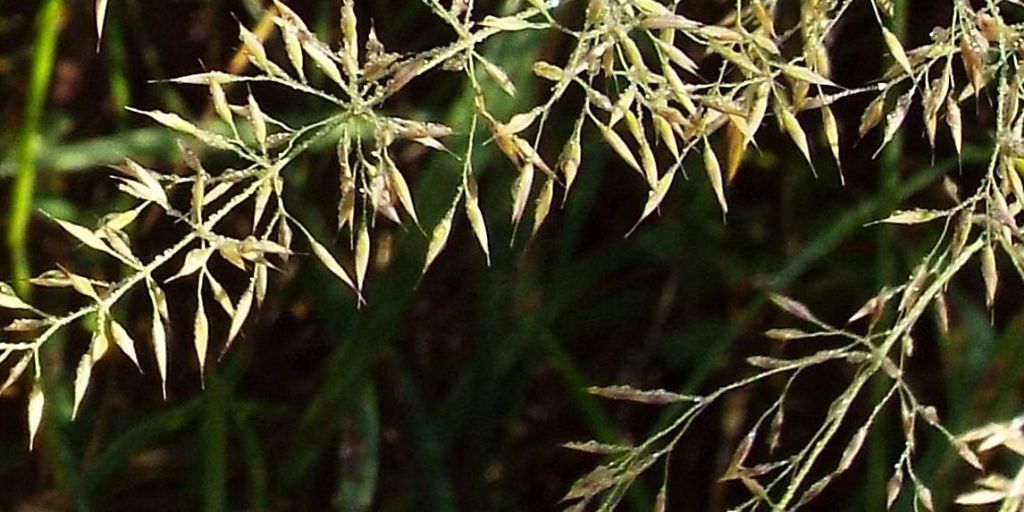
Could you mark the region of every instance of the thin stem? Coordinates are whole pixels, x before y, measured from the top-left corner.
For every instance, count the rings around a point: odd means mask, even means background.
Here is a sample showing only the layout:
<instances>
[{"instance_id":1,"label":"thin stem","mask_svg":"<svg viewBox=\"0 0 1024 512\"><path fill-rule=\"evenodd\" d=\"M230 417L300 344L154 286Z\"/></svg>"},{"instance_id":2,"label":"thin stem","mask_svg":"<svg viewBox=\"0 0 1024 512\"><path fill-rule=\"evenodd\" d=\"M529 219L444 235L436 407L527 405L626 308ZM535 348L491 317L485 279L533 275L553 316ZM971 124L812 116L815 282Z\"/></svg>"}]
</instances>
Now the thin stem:
<instances>
[{"instance_id":1,"label":"thin stem","mask_svg":"<svg viewBox=\"0 0 1024 512\"><path fill-rule=\"evenodd\" d=\"M785 494L772 510L784 511L795 497L803 482L809 474L815 462L834 437L854 400L864 386L879 370L886 354L896 345L924 312L936 296L947 286L950 281L985 244L985 237L979 237L975 242L964 248L958 256L921 295L908 312L891 332L879 348L879 355L863 371L858 374L839 402L835 415L836 420L832 422L822 436L815 444L807 459L788 486Z\"/></svg>"},{"instance_id":2,"label":"thin stem","mask_svg":"<svg viewBox=\"0 0 1024 512\"><path fill-rule=\"evenodd\" d=\"M18 151L18 167L15 177L10 209L7 242L11 256L14 285L20 294L26 297L31 290L27 281L30 274L26 243L29 220L31 214L37 169L36 164L41 142L39 127L54 65L58 37L61 27L60 21L64 4L63 0L45 0L36 18L36 30L35 49L28 94L26 100L20 143Z\"/></svg>"}]
</instances>

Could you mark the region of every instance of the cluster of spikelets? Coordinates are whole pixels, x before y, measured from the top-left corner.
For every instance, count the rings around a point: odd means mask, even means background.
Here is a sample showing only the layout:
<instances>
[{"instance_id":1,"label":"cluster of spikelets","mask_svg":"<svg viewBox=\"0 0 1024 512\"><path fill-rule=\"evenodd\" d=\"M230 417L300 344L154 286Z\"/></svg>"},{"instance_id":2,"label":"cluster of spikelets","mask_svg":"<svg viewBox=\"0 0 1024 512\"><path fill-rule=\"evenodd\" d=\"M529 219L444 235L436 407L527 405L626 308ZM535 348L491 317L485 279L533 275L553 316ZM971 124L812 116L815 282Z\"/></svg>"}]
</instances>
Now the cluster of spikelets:
<instances>
[{"instance_id":1,"label":"cluster of spikelets","mask_svg":"<svg viewBox=\"0 0 1024 512\"><path fill-rule=\"evenodd\" d=\"M446 126L381 115L376 107L417 75L418 62L385 52L371 31L361 60L356 47L356 21L352 2L344 2L342 12L343 42L338 52L316 38L297 15L279 2L275 19L286 47L291 73L270 59L259 37L240 26L241 49L261 74L250 77L213 71L179 78L176 83L207 86L213 108L222 125L220 130L198 125L171 112L135 111L212 149L231 153L243 164L239 169L207 170L195 152L182 142L182 156L191 174L184 176L160 173L130 160L118 168L118 189L140 202L135 208L106 215L94 228L54 219L70 235L84 246L108 255L125 267L128 276L115 283L94 280L60 266L30 280L36 286L70 288L89 299L89 305L63 315L52 315L32 307L7 286L0 290L0 307L24 313L5 328L21 340L2 343L0 357L15 360L3 388L13 385L34 362L35 384L29 403L30 446L40 421L45 397L40 384L39 349L58 331L80 320L93 331L91 346L77 365L74 406L76 413L88 387L93 367L114 344L138 365L134 339L111 312L117 303L143 285L152 305L150 339L161 382L167 388L167 327L171 322L163 284L177 279L196 278L197 308L192 322L195 353L202 372L211 342L207 301L212 299L231 321L221 353L229 348L252 311L262 303L267 292L269 271L286 262L293 253L293 237L297 230L308 244L309 251L345 284L360 293L369 263L369 227L378 215L402 224L406 218L419 224L409 185L389 154L395 141L409 140L435 148L444 148L437 138L452 133ZM354 237L354 261L351 272L287 210L283 200L285 167L315 142L329 136L337 137L341 191L338 213L339 229L348 228ZM335 106L329 118L295 129L269 115L250 91L239 105L229 101L229 87L240 82L270 82L321 98ZM189 229L185 236L146 262L133 251L128 229L144 210L153 206ZM224 260L249 276L247 286L234 297L221 284L210 265L214 257ZM253 208L249 234L235 237L220 230L222 221L243 206ZM312 62L335 87L329 91L311 87L305 73L305 58Z\"/></svg>"},{"instance_id":2,"label":"cluster of spikelets","mask_svg":"<svg viewBox=\"0 0 1024 512\"><path fill-rule=\"evenodd\" d=\"M267 292L269 273L298 252L307 250L362 299L375 224L382 220L420 227L411 186L392 155L396 144L416 144L447 153L450 134L468 136L461 158L462 179L444 216L430 231L424 272L444 249L457 214L463 213L483 252L490 258L487 224L480 206L471 152L483 139L492 140L518 174L511 189L511 224L518 226L531 206L534 234L550 213L557 186L567 195L581 167L583 133L598 135L650 191L637 223L656 212L688 156L696 152L724 216L728 209L726 188L766 121L772 119L814 169L805 113L817 110L824 139L838 165L841 133L830 105L852 95L875 94L860 120L859 136L881 126L883 147L895 137L914 104L922 107L925 133L934 148L941 120L959 153L964 143L960 104L996 89L996 147L979 190L964 199L951 180L946 183L953 206L945 210L903 210L881 221L896 224L946 223L940 239L905 284L883 289L841 327L824 322L796 300L775 295L776 305L812 329L773 329L767 337L786 343L808 340L834 344L792 359L751 358L757 373L701 397L618 386L591 390L607 398L651 404L685 403L675 423L634 447L572 442L568 447L611 457L577 482L566 496L570 510L613 509L637 476L665 459L701 413L727 393L775 378L787 379L784 390L742 439L722 478L745 484L752 496L736 510L793 509L807 503L850 467L880 411L898 400L906 442L889 483L889 506L897 498L909 474L917 501L931 510L931 492L913 470L917 419L943 432L964 459L976 468L982 466L967 438L957 438L942 427L934 408L921 404L902 377L904 362L913 355L913 330L926 310L936 310L941 328L949 329L944 295L951 279L979 254L989 306L999 284L995 249L1001 249L1024 276L1017 219L1024 201L1024 189L1015 163L1022 153L1021 77L1017 74L1021 29L1004 21L1002 9L1022 5L1016 0L992 0L981 10L956 0L949 26L934 30L930 44L907 50L886 26L893 6L886 0L800 1L800 17L793 26L776 27L776 0L748 0L714 24L681 15L678 0L667 4L652 0L589 0L577 28L562 25L554 3L535 0L513 16L479 15L472 0L422 0L455 35L454 42L411 55L390 53L372 28L361 32L352 0L341 0L340 44L335 48L319 39L296 13L278 0L269 14L284 45L280 63L260 36L240 26L240 48L256 71L248 75L213 71L177 78L175 83L206 88L219 124L197 124L170 112L138 112L212 150L230 153L243 164L237 169L208 170L189 146L181 145L189 175L163 174L128 160L115 178L120 190L140 201L136 208L107 215L94 228L53 219L84 247L109 255L127 270L125 279L110 284L59 267L31 279L36 286L69 288L88 299L89 305L57 316L38 310L5 286L0 287L0 307L20 313L6 328L17 340L0 342L0 360L12 360L4 389L33 367L36 380L28 402L30 446L43 414L39 350L59 330L81 321L92 331L92 343L76 367L74 410L81 406L94 366L114 345L138 365L134 339L113 314L116 305L130 293L145 293L151 305L150 341L161 380L166 383L169 312L162 284L176 279L196 279L197 308L191 321L195 352L202 370L211 344L207 301L211 298L231 322L221 348L226 351ZM336 146L339 165L338 229L348 232L352 253L340 258L286 209L284 168L315 144L327 140ZM535 62L532 72L550 85L543 104L504 119L489 111L487 81L510 96L517 93L509 72L480 53L482 44L505 33L554 30L573 42L564 62ZM827 40L851 4L869 3L893 63L877 82L855 90L831 81ZM779 454L786 393L803 369L828 364L848 364L853 378L813 437L796 453ZM476 95L475 111L464 127L388 115L388 100L422 75L437 71L461 72ZM279 86L326 103L328 116L296 129L269 115L248 87ZM138 216L152 206L189 229L184 237L146 261L133 252L128 231ZM833 470L821 477L811 471L827 448L842 443L840 433L865 383L876 375L888 376L892 386L848 439ZM576 113L573 129L558 156L542 151L546 121L556 107ZM233 294L222 286L209 263L221 258L249 277L244 289ZM221 222L252 206L251 230L244 236L227 235ZM752 463L754 448L766 436L769 460ZM101 30L107 1L97 1L97 27ZM963 500L987 500L994 495L968 494ZM1009 490L997 499L1017 499ZM665 507L664 486L657 503ZM304 244L292 245L297 231Z\"/></svg>"},{"instance_id":3,"label":"cluster of spikelets","mask_svg":"<svg viewBox=\"0 0 1024 512\"><path fill-rule=\"evenodd\" d=\"M984 505L1002 503L1001 511L1016 512L1024 508L1024 465L1012 479L997 473L989 474L977 480L977 489L957 496L956 503L963 505ZM958 438L964 443L976 443L976 450L980 453L986 452L999 448L1007 449L1018 455L1024 455L1024 417L1019 416L1005 423L994 423L966 432Z\"/></svg>"},{"instance_id":4,"label":"cluster of spikelets","mask_svg":"<svg viewBox=\"0 0 1024 512\"><path fill-rule=\"evenodd\" d=\"M743 121L760 123L765 86L781 130L806 154L807 140L794 115L804 110L819 109L825 138L838 162L838 133L828 104L851 94L873 94L857 128L860 138L879 126L883 148L903 128L910 108L921 107L924 133L933 149L940 134L948 133L958 157L964 147L961 105L966 102L994 110L995 144L979 187L966 195L949 177L944 181L950 208L899 210L878 222L900 225L944 223L933 249L901 285L884 288L850 316L845 326L831 324L815 316L809 307L785 296L772 296L776 306L809 328L784 328L768 330L766 337L786 345L786 351L801 355L792 358L752 357L748 361L757 372L704 396L680 395L662 390L644 391L622 386L591 389L599 397L648 404L679 404L682 411L671 425L633 446L615 446L593 442L569 443L566 447L610 458L575 483L565 497L571 511L614 509L637 476L660 463L668 474L668 456L702 413L730 392L782 378L784 389L742 437L720 480L740 482L751 497L733 510L792 510L807 504L850 468L883 411L898 406L905 442L886 488L886 507L892 507L908 484L916 506L934 510L932 492L914 469L918 430L925 425L938 431L969 466L984 472L981 454L1000 444L1017 450L1021 433L1019 422L956 436L943 427L935 408L921 403L903 377L905 365L914 354L914 330L930 310L941 333L949 332L949 316L945 297L952 278L979 260L987 306L993 306L999 286L998 254L1003 254L1024 278L1024 237L1017 223L1024 201L1022 182L1022 78L1019 72L1024 26L1007 22L1005 15L1024 6L1016 1L992 1L977 10L964 0L953 0L950 24L932 30L930 43L907 50L885 25L891 15L889 2L865 0L873 8L882 40L894 62L874 84L831 93L827 58L820 44L853 2L805 2L799 24L782 33L802 36L803 68L754 58L770 54L752 33L764 28L758 1L721 22L742 41L720 50L721 40L706 39L699 42L735 66L720 76L742 74L744 94L725 95L737 110L719 109L723 98L693 100L726 126L725 153L730 160L742 154L745 141ZM785 399L804 370L825 365L842 367L852 377L846 389L835 397L821 426L794 452L781 451ZM1020 480L991 475L979 481L980 489L959 496L959 504L1003 503L1003 510L1021 509ZM867 381L879 377L889 380L888 389L878 401L862 396ZM641 23L649 27L680 26L688 23L673 13ZM716 172L720 166L705 152L704 163L717 192ZM601 132L629 163L630 155L608 130ZM772 68L790 84L788 90L767 79ZM663 485L655 509L665 509L666 489ZM830 447L840 455L829 467L826 454ZM857 404L871 411L867 418L856 417ZM774 44L784 43L771 32L763 32ZM727 91L728 84L713 84L714 92ZM803 97L808 89L819 89L816 98Z\"/></svg>"}]
</instances>

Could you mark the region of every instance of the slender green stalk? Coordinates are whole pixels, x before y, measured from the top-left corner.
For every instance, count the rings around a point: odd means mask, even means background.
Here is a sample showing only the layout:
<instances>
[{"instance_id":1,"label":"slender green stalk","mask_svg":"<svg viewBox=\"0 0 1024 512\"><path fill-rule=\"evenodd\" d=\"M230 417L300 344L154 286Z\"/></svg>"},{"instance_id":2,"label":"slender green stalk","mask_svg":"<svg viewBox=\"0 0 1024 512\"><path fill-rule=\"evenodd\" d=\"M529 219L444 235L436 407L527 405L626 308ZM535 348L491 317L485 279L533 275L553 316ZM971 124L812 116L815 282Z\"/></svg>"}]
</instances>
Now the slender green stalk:
<instances>
[{"instance_id":1,"label":"slender green stalk","mask_svg":"<svg viewBox=\"0 0 1024 512\"><path fill-rule=\"evenodd\" d=\"M64 5L63 0L44 0L36 17L33 61L17 150L17 163L8 212L7 243L11 261L11 272L16 290L24 297L30 293L28 279L31 273L27 246L29 222L31 215L37 170L37 161L41 144L40 124L50 85ZM79 487L74 461L60 427L60 422L51 422L44 431L48 442L44 449L49 468L60 487L71 492L75 499L75 510L86 510ZM52 377L44 380L44 386L53 387ZM56 402L65 402L58 392ZM49 407L54 408L52 400ZM53 357L52 351L47 357Z\"/></svg>"},{"instance_id":2,"label":"slender green stalk","mask_svg":"<svg viewBox=\"0 0 1024 512\"><path fill-rule=\"evenodd\" d=\"M41 136L39 130L42 113L49 87L54 64L58 36L61 26L60 20L64 5L63 0L45 0L36 18L36 31L35 48L29 87L26 99L23 122L18 150L18 165L10 204L7 242L11 257L13 278L18 292L25 296L29 291L27 280L30 273L26 244L29 219L31 214L37 169L36 162L38 156Z\"/></svg>"},{"instance_id":3,"label":"slender green stalk","mask_svg":"<svg viewBox=\"0 0 1024 512\"><path fill-rule=\"evenodd\" d=\"M220 376L212 371L206 376L207 386L202 428L203 490L203 510L207 512L218 512L226 510L227 504L227 414L228 404L225 386Z\"/></svg>"}]
</instances>

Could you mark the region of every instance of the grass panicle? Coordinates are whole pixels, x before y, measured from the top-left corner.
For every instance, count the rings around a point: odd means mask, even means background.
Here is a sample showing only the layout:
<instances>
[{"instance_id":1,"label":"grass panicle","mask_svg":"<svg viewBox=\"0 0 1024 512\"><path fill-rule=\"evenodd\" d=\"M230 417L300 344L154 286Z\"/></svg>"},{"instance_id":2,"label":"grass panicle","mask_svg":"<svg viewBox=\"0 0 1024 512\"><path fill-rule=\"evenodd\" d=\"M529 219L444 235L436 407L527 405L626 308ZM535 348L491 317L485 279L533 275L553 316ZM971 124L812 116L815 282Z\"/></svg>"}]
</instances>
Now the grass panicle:
<instances>
[{"instance_id":1,"label":"grass panicle","mask_svg":"<svg viewBox=\"0 0 1024 512\"><path fill-rule=\"evenodd\" d=\"M966 124L990 100L991 124L970 129L994 134L987 166L972 192L949 177L949 204L940 208L905 207L875 222L897 226L942 225L941 233L905 282L886 285L841 325L820 319L813 306L773 292L768 299L799 325L765 333L780 349L748 358L750 373L700 396L619 385L590 388L600 398L671 407L668 424L631 445L592 441L567 443L565 447L604 458L566 491L566 511L615 510L641 475L658 466L669 475L671 455L708 411L736 392L773 383L778 393L758 410L721 471L721 482L737 482L748 494L732 510L795 510L813 501L863 457L870 434L892 413L902 419L902 445L885 488L889 508L904 494L931 511L933 494L917 467L920 429L934 429L968 466L984 471L980 454L1001 446L1023 454L1019 419L954 435L906 378L921 321L936 310L941 330L949 330L947 294L962 273L980 269L986 307L995 308L1010 268L1024 278L1024 235L1018 225L1024 199L1024 114L1021 107L1024 34L1019 0L949 1L952 16L921 45L909 48L893 30L893 2L880 0L802 1L740 0L714 20L695 20L680 0L590 0L583 2L527 2L510 12L485 12L472 1L421 0L448 34L448 42L415 52L393 52L352 0L341 0L336 40L324 40L288 4L275 0L260 27L238 26L239 51L247 63L173 78L170 83L206 93L212 114L204 120L166 111L129 109L183 138L180 150L186 173L162 172L128 158L111 179L134 204L88 225L52 217L73 243L105 255L124 272L113 282L90 277L60 263L27 281L39 287L62 288L86 302L76 310L54 313L37 309L24 291L0 287L0 307L17 316L4 330L20 336L0 343L0 359L13 361L3 387L34 378L27 406L29 447L34 446L48 392L41 382L42 349L64 329L80 323L93 333L75 368L72 416L87 405L94 365L115 346L138 366L136 339L148 340L165 397L168 377L168 329L188 324L201 375L205 375L210 349L229 350L258 311L277 272L296 256L318 261L363 303L373 277L371 260L388 251L378 235L390 223L424 236L421 273L437 266L462 220L490 265L493 232L473 151L489 142L504 156L511 183L507 195L513 244L525 221L535 237L551 212L556 193L565 199L589 162L583 146L602 143L648 195L636 200L636 227L655 216L691 166L699 166L723 218L731 214L728 187L768 131L789 142L815 177L824 153L837 163L848 146L877 156L904 133L921 130L933 152L948 138L959 160L965 153ZM877 79L862 85L836 83L829 58L834 32L856 4L867 4L888 62ZM327 146L337 157L336 227L339 244L290 208L293 163ZM463 124L399 116L393 106L422 83L442 74L459 76L474 98ZM821 423L795 444L786 433L787 401L801 391L802 377L821 367L848 379L823 412ZM399 156L410 147L443 154L458 177L439 218L425 216L422 204L438 201L417 196L418 173ZM485 51L485 46L523 32L547 33L567 50L532 63L533 84ZM991 473L955 500L968 505L1002 503L1003 510L1019 510L1024 471L1013 478ZM141 255L131 237L154 211L185 228L181 238L151 255ZM832 109L856 97L867 101L856 131L861 139L879 130L878 147L855 146ZM196 308L189 319L172 318L165 289L171 281L194 285ZM284 94L318 103L318 118L294 127L274 99ZM136 332L119 305L132 298L148 302L148 332ZM496 106L531 89L542 91L536 105L511 113ZM103 34L108 2L96 1L96 32ZM227 271L245 274L238 289L221 286ZM654 502L664 510L672 491L663 484ZM550 121L555 115L571 120L571 133L564 133ZM210 311L220 308L229 318L223 330ZM236 163L215 169L211 153ZM781 4L792 5L800 16L780 15Z\"/></svg>"}]
</instances>

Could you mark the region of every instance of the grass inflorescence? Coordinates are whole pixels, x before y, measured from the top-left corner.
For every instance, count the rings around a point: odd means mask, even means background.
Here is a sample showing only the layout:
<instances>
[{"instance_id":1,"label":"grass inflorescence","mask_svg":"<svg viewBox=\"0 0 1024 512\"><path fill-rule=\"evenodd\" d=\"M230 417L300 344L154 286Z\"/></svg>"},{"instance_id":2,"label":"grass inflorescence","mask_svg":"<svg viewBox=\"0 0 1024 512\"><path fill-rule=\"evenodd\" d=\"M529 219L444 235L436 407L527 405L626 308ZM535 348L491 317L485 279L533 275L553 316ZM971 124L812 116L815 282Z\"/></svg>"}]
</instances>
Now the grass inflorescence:
<instances>
[{"instance_id":1,"label":"grass inflorescence","mask_svg":"<svg viewBox=\"0 0 1024 512\"><path fill-rule=\"evenodd\" d=\"M1020 59L1024 28L1013 22L1024 7L1017 0L951 1L951 18L922 45L908 49L894 30L891 0L739 0L709 17L676 0L529 1L511 13L486 13L472 0L421 0L452 40L416 53L393 52L351 0L340 0L338 41L324 41L291 7L274 0L261 27L238 26L239 51L249 65L202 71L168 81L206 93L212 116L202 121L159 110L131 110L181 135L185 173L160 172L127 159L112 179L135 204L88 226L55 217L51 220L80 245L111 257L125 272L114 282L88 277L60 264L26 281L36 286L68 289L88 303L67 313L44 312L11 286L0 287L0 307L18 312L5 331L18 333L18 340L0 342L0 361L11 361L4 390L23 377L34 379L28 402L29 446L33 445L47 401L39 350L63 329L82 322L92 332L90 344L75 366L72 416L86 397L95 364L115 346L138 366L135 338L147 337L166 394L169 325L188 325L201 374L214 347L225 353L267 296L272 275L296 256L315 258L364 304L364 293L383 222L398 225L426 237L423 274L442 256L458 220L464 219L488 264L493 246L473 150L493 143L513 173L508 198L513 240L525 221L534 237L558 203L567 199L587 161L583 148L590 139L601 142L648 192L633 229L658 212L689 169L701 169L723 219L730 211L728 186L768 130L791 142L814 176L819 168L842 168L846 142L832 107L859 97L868 101L855 130L860 139L878 129L881 145L856 147L875 156L919 118L933 152L948 137L958 160L964 151L965 107L991 109L992 152L974 191L946 177L948 207L899 209L877 222L899 226L941 224L940 235L906 281L883 287L840 326L817 317L812 307L777 293L770 300L801 326L768 330L766 337L785 346L786 356L750 356L753 373L699 396L616 385L589 389L602 398L675 407L667 425L633 445L575 441L566 447L607 457L566 492L567 510L614 510L641 474L660 466L666 476L654 502L657 511L667 507L670 457L701 417L733 392L773 382L783 383L742 436L720 478L744 486L748 495L734 510L794 510L810 502L853 466L872 430L891 409L901 418L903 443L885 489L887 507L907 492L925 509L933 509L931 490L915 466L920 428L935 429L966 464L984 470L979 453L1001 445L1020 452L1020 423L995 424L958 436L944 426L934 406L924 403L906 377L920 321L934 311L941 331L949 330L948 293L955 277L979 267L989 309L997 303L1002 259L1024 278L1023 234L1017 224L1024 200ZM332 146L337 162L336 244L294 213L286 199L294 161ZM853 86L834 82L829 51L835 29L860 4L866 4L889 62L876 80ZM491 106L522 93L504 64L487 56L484 46L524 31L552 34L567 50L531 64L543 94L533 107L506 115ZM429 77L458 75L473 93L472 112L459 124L395 115L391 103ZM787 401L800 390L801 376L817 368L837 366L849 380L831 401L820 425L798 444L783 443ZM396 154L412 145L444 155L459 178L434 226L422 224L413 173ZM131 241L132 228L154 209L186 230L181 238L151 256L141 257ZM1022 480L991 476L957 499L964 504L1004 503L1004 511L1019 508ZM165 286L174 280L194 283L195 310L188 320L171 319ZM319 105L316 119L293 127L272 99L299 95ZM117 312L128 297L143 297L149 304L148 333L131 332ZM220 309L228 319L224 340L211 340L211 311ZM220 274L233 268L245 274L243 289L230 291ZM229 168L208 168L206 156L217 153L235 163ZM96 2L97 32L102 33L108 2ZM819 134L830 163L824 166L815 147ZM247 215L243 233L225 220ZM548 126L555 115L568 121L569 130ZM882 392L868 396L867 384L882 381Z\"/></svg>"}]
</instances>

